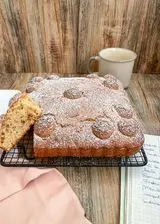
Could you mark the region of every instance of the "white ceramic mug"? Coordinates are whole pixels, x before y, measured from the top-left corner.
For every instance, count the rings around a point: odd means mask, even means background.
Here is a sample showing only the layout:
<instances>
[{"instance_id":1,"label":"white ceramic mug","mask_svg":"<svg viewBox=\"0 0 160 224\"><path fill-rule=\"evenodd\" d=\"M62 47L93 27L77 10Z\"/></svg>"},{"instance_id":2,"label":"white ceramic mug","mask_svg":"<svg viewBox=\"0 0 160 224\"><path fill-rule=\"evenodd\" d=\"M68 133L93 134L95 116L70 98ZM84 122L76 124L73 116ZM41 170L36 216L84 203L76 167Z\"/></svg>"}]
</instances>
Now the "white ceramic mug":
<instances>
[{"instance_id":1,"label":"white ceramic mug","mask_svg":"<svg viewBox=\"0 0 160 224\"><path fill-rule=\"evenodd\" d=\"M136 53L130 50L122 48L105 48L107 49L103 49L99 52L99 56L94 56L89 59L88 68L88 72L91 73L92 73L91 68L90 69L92 60L97 60L99 63L99 67L98 72L103 74L104 73L112 74L113 75L120 80L123 84L124 88L127 88L129 84L133 70L134 62L137 56Z\"/></svg>"}]
</instances>

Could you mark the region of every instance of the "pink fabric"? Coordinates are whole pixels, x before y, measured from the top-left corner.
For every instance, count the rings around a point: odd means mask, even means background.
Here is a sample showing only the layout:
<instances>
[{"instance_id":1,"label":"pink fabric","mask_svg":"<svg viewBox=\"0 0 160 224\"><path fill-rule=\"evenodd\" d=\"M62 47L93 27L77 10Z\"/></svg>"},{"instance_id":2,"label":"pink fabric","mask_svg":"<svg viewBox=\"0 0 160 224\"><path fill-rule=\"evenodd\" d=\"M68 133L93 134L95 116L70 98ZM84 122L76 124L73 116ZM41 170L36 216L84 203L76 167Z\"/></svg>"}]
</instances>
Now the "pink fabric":
<instances>
[{"instance_id":1,"label":"pink fabric","mask_svg":"<svg viewBox=\"0 0 160 224\"><path fill-rule=\"evenodd\" d=\"M10 168L0 167L0 223L7 224L87 224L91 223L84 217L84 211L81 206L78 199L72 190L65 178L55 169L47 169L25 168Z\"/></svg>"}]
</instances>

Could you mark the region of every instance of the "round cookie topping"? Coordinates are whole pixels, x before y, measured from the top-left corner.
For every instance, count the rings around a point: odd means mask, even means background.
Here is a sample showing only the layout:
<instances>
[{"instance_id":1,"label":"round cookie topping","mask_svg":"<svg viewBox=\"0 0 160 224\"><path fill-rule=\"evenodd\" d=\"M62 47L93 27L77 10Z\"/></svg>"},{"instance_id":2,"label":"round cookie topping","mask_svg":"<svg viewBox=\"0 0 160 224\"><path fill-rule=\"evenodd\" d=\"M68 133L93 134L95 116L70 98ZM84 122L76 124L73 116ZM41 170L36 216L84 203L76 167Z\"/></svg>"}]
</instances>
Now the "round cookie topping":
<instances>
[{"instance_id":1,"label":"round cookie topping","mask_svg":"<svg viewBox=\"0 0 160 224\"><path fill-rule=\"evenodd\" d=\"M99 78L99 76L95 73L91 73L93 74L89 74L85 77L90 78Z\"/></svg>"},{"instance_id":2,"label":"round cookie topping","mask_svg":"<svg viewBox=\"0 0 160 224\"><path fill-rule=\"evenodd\" d=\"M121 117L129 119L130 118L133 116L133 112L131 108L132 107L122 105L120 104L116 104L118 105L114 105L114 107L117 112Z\"/></svg>"},{"instance_id":3,"label":"round cookie topping","mask_svg":"<svg viewBox=\"0 0 160 224\"><path fill-rule=\"evenodd\" d=\"M27 83L26 92L29 93L30 93L36 90L40 82L43 81L43 77L37 76L33 78L32 78L28 84Z\"/></svg>"},{"instance_id":4,"label":"round cookie topping","mask_svg":"<svg viewBox=\"0 0 160 224\"><path fill-rule=\"evenodd\" d=\"M35 83L31 82L29 83L28 84L26 90L27 93L30 93L36 90L38 86L38 83Z\"/></svg>"},{"instance_id":5,"label":"round cookie topping","mask_svg":"<svg viewBox=\"0 0 160 224\"><path fill-rule=\"evenodd\" d=\"M50 75L48 75L47 78L49 80L56 80L60 78L58 75L54 74Z\"/></svg>"},{"instance_id":6,"label":"round cookie topping","mask_svg":"<svg viewBox=\"0 0 160 224\"><path fill-rule=\"evenodd\" d=\"M92 131L95 136L101 139L107 139L111 136L114 131L114 125L112 121L107 119L99 119L94 123L93 123L92 127Z\"/></svg>"},{"instance_id":7,"label":"round cookie topping","mask_svg":"<svg viewBox=\"0 0 160 224\"><path fill-rule=\"evenodd\" d=\"M134 120L126 120L128 121L122 120L124 121L120 121L118 124L118 128L120 132L124 135L131 137L137 136L136 135L136 134L139 128L137 122Z\"/></svg>"},{"instance_id":8,"label":"round cookie topping","mask_svg":"<svg viewBox=\"0 0 160 224\"><path fill-rule=\"evenodd\" d=\"M43 81L43 77L38 76L33 78L32 78L30 82L39 82Z\"/></svg>"},{"instance_id":9,"label":"round cookie topping","mask_svg":"<svg viewBox=\"0 0 160 224\"><path fill-rule=\"evenodd\" d=\"M42 137L47 137L51 135L56 126L56 123L54 117L51 115L45 115L35 124L34 129L35 134L38 135L38 136L44 138Z\"/></svg>"},{"instance_id":10,"label":"round cookie topping","mask_svg":"<svg viewBox=\"0 0 160 224\"><path fill-rule=\"evenodd\" d=\"M110 74L107 74L103 76L105 77L103 78L107 79L111 79L116 81L118 79L116 77Z\"/></svg>"},{"instance_id":11,"label":"round cookie topping","mask_svg":"<svg viewBox=\"0 0 160 224\"><path fill-rule=\"evenodd\" d=\"M107 87L111 89L118 90L119 88L119 86L116 79L115 79L111 76L107 77L109 78L105 78L104 82L103 80L103 84L106 88Z\"/></svg>"},{"instance_id":12,"label":"round cookie topping","mask_svg":"<svg viewBox=\"0 0 160 224\"><path fill-rule=\"evenodd\" d=\"M64 95L65 98L72 99L77 99L83 96L83 92L78 90L79 89L73 88L66 90L63 95Z\"/></svg>"}]
</instances>

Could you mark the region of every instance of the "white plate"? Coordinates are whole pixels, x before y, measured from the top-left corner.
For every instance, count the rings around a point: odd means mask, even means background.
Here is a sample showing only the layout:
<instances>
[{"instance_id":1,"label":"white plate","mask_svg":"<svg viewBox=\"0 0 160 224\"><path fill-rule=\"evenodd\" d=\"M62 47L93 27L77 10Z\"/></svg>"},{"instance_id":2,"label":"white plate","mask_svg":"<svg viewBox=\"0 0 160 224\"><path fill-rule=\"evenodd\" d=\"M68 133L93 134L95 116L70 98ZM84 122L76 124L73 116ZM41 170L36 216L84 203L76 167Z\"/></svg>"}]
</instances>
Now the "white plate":
<instances>
[{"instance_id":1,"label":"white plate","mask_svg":"<svg viewBox=\"0 0 160 224\"><path fill-rule=\"evenodd\" d=\"M18 90L0 90L0 115L6 113L8 108L8 106L9 100L16 94L21 92Z\"/></svg>"}]
</instances>

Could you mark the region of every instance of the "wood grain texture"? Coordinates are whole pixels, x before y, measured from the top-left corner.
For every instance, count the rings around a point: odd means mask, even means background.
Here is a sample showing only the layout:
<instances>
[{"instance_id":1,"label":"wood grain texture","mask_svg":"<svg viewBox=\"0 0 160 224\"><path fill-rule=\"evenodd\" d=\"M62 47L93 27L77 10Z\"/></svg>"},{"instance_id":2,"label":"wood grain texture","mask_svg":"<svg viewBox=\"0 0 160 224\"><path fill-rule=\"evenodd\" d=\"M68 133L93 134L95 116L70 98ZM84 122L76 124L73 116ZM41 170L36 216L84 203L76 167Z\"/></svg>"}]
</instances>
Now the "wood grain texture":
<instances>
[{"instance_id":1,"label":"wood grain texture","mask_svg":"<svg viewBox=\"0 0 160 224\"><path fill-rule=\"evenodd\" d=\"M120 174L118 168L60 168L59 170L63 173L66 178L77 195L86 213L86 217L94 224L119 224L120 190ZM131 101L136 110L139 117L144 124L145 133L151 134L160 135L160 75L155 75L133 74L132 79L130 85L128 89L128 94ZM27 83L31 78L39 74L33 73L18 73L10 74L4 73L6 74L0 74L0 89L18 89L22 91L24 90ZM45 77L47 75L46 73L42 74L42 72L40 75Z\"/></svg>"},{"instance_id":2,"label":"wood grain texture","mask_svg":"<svg viewBox=\"0 0 160 224\"><path fill-rule=\"evenodd\" d=\"M72 187L72 188L78 197L85 211L86 217L94 224L119 224L119 214L120 190L119 192L120 186L120 174L118 168L68 168L62 168L58 170L60 170L66 178Z\"/></svg>"},{"instance_id":3,"label":"wood grain texture","mask_svg":"<svg viewBox=\"0 0 160 224\"><path fill-rule=\"evenodd\" d=\"M67 0L18 0L14 1L6 0L0 0L0 19L1 23L0 30L0 47L1 51L0 58L0 72L5 72L9 73L18 72L49 72L72 73L87 73L87 68L86 64L89 57L98 54L99 50L105 47L124 47L135 51L138 56L136 62L134 71L142 73L160 73L160 43L159 39L160 33L160 0L148 0L144 1L134 0Z\"/></svg>"},{"instance_id":4,"label":"wood grain texture","mask_svg":"<svg viewBox=\"0 0 160 224\"><path fill-rule=\"evenodd\" d=\"M89 57L98 53L102 48L113 47L122 47L131 49L137 53L137 58L135 66L135 71L143 73L156 73L160 72L160 63L158 63L160 60L160 44L159 40L160 28L160 1L152 0L141 1L135 0L121 0L117 1L109 0L100 1L94 0L93 1L87 0L81 0L80 4L78 42L78 59L77 57L78 65L78 71L82 72L86 72L86 62Z\"/></svg>"},{"instance_id":5,"label":"wood grain texture","mask_svg":"<svg viewBox=\"0 0 160 224\"><path fill-rule=\"evenodd\" d=\"M2 40L1 43L2 55L1 60L3 62L0 69L1 73L5 71L10 73L17 72L50 72L54 71L63 73L69 71L76 72L76 61L77 29L78 5L78 1L70 0L61 0L63 1L55 0L18 0L14 1L6 0L2 0L1 5Z\"/></svg>"},{"instance_id":6,"label":"wood grain texture","mask_svg":"<svg viewBox=\"0 0 160 224\"><path fill-rule=\"evenodd\" d=\"M129 97L133 105L136 109L138 115L141 121L143 122L144 126L144 132L147 134L151 134L160 135L160 75L150 75L152 74L145 75L139 74L135 74L132 76L132 80L129 87L128 92Z\"/></svg>"}]
</instances>

